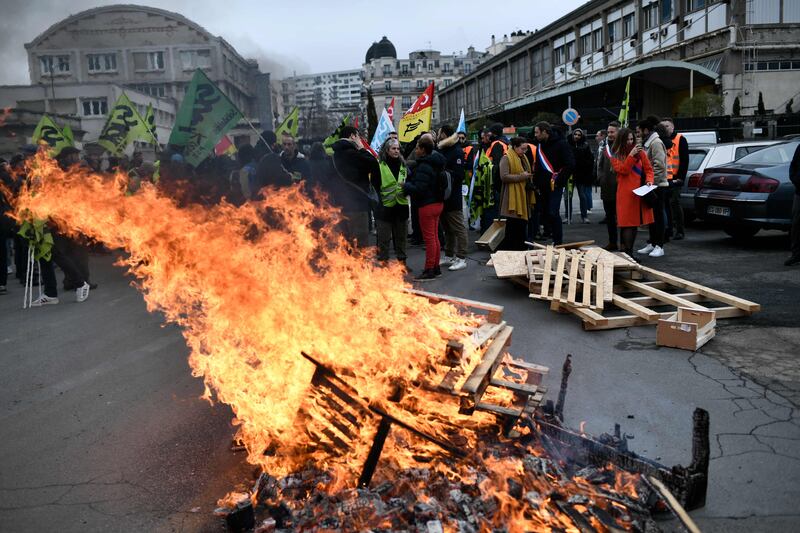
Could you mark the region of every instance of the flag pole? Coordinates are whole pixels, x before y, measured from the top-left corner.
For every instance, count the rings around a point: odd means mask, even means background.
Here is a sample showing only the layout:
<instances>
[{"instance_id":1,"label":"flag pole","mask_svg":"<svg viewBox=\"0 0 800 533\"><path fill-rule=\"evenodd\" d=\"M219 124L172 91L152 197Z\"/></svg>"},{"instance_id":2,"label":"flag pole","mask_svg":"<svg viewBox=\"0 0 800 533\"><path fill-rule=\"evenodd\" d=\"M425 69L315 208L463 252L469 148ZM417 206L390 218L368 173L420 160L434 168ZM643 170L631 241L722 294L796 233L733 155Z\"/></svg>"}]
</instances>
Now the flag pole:
<instances>
[{"instance_id":1,"label":"flag pole","mask_svg":"<svg viewBox=\"0 0 800 533\"><path fill-rule=\"evenodd\" d=\"M264 144L267 148L270 154L275 152L272 148L263 137L261 133L257 130L250 120L243 114L242 115L244 119L251 128L258 136L264 143Z\"/></svg>"}]
</instances>

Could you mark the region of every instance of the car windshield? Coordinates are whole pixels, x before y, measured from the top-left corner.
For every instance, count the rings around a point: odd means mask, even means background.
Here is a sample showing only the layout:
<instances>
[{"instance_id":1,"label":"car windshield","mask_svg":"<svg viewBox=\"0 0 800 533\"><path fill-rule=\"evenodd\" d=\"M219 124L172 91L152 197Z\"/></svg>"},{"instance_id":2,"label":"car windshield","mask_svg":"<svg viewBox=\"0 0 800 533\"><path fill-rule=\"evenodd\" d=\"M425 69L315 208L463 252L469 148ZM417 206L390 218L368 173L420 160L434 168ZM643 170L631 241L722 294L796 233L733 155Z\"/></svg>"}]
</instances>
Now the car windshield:
<instances>
[{"instance_id":1,"label":"car windshield","mask_svg":"<svg viewBox=\"0 0 800 533\"><path fill-rule=\"evenodd\" d=\"M800 142L789 142L768 147L747 155L735 161L738 163L756 165L777 165L789 163L792 159L797 148Z\"/></svg>"},{"instance_id":2,"label":"car windshield","mask_svg":"<svg viewBox=\"0 0 800 533\"><path fill-rule=\"evenodd\" d=\"M708 149L689 149L689 156L688 171L690 172L699 169L708 152Z\"/></svg>"}]
</instances>

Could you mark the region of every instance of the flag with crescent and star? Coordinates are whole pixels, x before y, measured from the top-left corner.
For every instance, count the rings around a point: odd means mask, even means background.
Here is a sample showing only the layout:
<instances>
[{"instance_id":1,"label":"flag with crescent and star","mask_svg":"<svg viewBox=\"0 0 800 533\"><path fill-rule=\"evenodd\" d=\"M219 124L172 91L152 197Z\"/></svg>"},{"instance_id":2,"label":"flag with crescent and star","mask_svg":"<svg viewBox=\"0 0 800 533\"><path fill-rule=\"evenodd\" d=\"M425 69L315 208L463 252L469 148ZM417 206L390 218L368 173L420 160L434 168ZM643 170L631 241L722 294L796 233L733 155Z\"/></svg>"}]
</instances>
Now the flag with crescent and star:
<instances>
[{"instance_id":1,"label":"flag with crescent and star","mask_svg":"<svg viewBox=\"0 0 800 533\"><path fill-rule=\"evenodd\" d=\"M398 130L398 137L401 142L410 142L420 134L426 131L430 130L431 122L434 93L434 85L432 82L421 95L416 100L412 106L401 119Z\"/></svg>"}]
</instances>

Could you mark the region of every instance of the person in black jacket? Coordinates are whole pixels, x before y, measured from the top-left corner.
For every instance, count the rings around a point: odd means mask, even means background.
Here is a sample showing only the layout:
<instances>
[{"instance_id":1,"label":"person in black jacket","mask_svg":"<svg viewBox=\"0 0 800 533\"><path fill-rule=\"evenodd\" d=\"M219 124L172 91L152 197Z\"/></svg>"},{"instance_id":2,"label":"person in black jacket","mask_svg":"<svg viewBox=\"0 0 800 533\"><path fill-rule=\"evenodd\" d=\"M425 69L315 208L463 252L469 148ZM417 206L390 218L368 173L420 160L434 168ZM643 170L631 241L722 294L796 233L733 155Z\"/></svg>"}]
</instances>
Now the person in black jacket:
<instances>
[{"instance_id":1,"label":"person in black jacket","mask_svg":"<svg viewBox=\"0 0 800 533\"><path fill-rule=\"evenodd\" d=\"M308 162L303 154L299 152L294 137L287 133L282 133L282 150L280 154L283 167L291 174L294 182L299 181L302 179L308 179L310 174L310 170Z\"/></svg>"},{"instance_id":2,"label":"person in black jacket","mask_svg":"<svg viewBox=\"0 0 800 533\"><path fill-rule=\"evenodd\" d=\"M573 173L573 182L578 193L582 223L588 224L588 210L591 205L591 199L594 168L594 155L588 143L584 131L579 128L574 130L570 139L570 143L575 161L575 169Z\"/></svg>"},{"instance_id":3,"label":"person in black jacket","mask_svg":"<svg viewBox=\"0 0 800 533\"><path fill-rule=\"evenodd\" d=\"M467 251L467 231L463 211L463 202L462 187L465 175L464 156L459 137L450 125L446 124L441 126L438 135L439 140L438 150L446 159L446 169L451 175L451 194L444 202L444 207L441 220L445 238L445 255L440 262L440 266L447 266L449 270L454 271L462 270L467 267L466 257Z\"/></svg>"},{"instance_id":4,"label":"person in black jacket","mask_svg":"<svg viewBox=\"0 0 800 533\"><path fill-rule=\"evenodd\" d=\"M800 144L796 149L790 165L789 174L790 179L795 188L795 193L793 197L792 214L792 220L790 232L791 238L791 256L783 263L787 266L791 266L800 263Z\"/></svg>"},{"instance_id":5,"label":"person in black jacket","mask_svg":"<svg viewBox=\"0 0 800 533\"><path fill-rule=\"evenodd\" d=\"M370 206L369 193L371 176L379 176L378 160L363 148L358 130L352 126L345 126L341 132L341 138L332 145L334 165L338 173L344 181L337 196L341 199L341 205L344 217L342 230L346 238L357 246L364 247L368 245L369 235L369 216Z\"/></svg>"},{"instance_id":6,"label":"person in black jacket","mask_svg":"<svg viewBox=\"0 0 800 533\"><path fill-rule=\"evenodd\" d=\"M539 122L534 128L534 134L538 144L535 172L537 186L549 189L550 193L547 206L547 215L550 221L554 245L560 245L563 241L563 231L562 222L559 211L564 188L570 175L574 172L575 165L573 153L560 131L554 128L548 122Z\"/></svg>"},{"instance_id":7,"label":"person in black jacket","mask_svg":"<svg viewBox=\"0 0 800 533\"><path fill-rule=\"evenodd\" d=\"M689 158L689 149L688 142L684 136L678 134L675 130L674 121L670 118L663 118L660 123L665 128L666 132L673 144L677 141L678 159L679 159L678 168L674 175L668 175L670 185L668 203L666 210L667 217L666 236L668 240L674 237L675 241L684 239L684 220L683 211L680 205L680 193L688 172ZM671 145L666 148L672 150Z\"/></svg>"},{"instance_id":8,"label":"person in black jacket","mask_svg":"<svg viewBox=\"0 0 800 533\"><path fill-rule=\"evenodd\" d=\"M444 170L446 163L445 157L439 153L434 151L434 141L428 136L422 136L417 143L415 151L416 158L413 164L413 172L404 185L404 191L411 195L412 203L419 207L419 219L425 245L426 256L424 268L421 274L414 279L418 281L427 281L441 275L439 264L440 260L441 246L438 235L439 220L443 209L443 192L440 186L440 173Z\"/></svg>"},{"instance_id":9,"label":"person in black jacket","mask_svg":"<svg viewBox=\"0 0 800 533\"><path fill-rule=\"evenodd\" d=\"M499 205L502 186L499 170L499 162L506 153L508 149L508 145L503 136L503 123L494 123L489 128L485 138L487 144L484 149L488 158L492 161L492 187L493 205L485 210L481 216L481 232L485 232L499 215Z\"/></svg>"}]
</instances>

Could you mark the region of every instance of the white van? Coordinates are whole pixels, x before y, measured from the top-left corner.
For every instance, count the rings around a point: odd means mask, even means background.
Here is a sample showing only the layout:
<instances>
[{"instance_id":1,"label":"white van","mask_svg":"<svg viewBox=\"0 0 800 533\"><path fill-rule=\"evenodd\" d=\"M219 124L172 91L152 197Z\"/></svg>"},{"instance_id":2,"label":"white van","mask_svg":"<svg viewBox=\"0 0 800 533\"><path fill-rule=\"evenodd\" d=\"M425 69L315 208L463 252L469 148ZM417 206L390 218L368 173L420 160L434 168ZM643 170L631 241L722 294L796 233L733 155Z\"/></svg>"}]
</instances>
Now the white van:
<instances>
[{"instance_id":1,"label":"white van","mask_svg":"<svg viewBox=\"0 0 800 533\"><path fill-rule=\"evenodd\" d=\"M681 132L681 134L687 141L688 145L699 144L717 144L717 136L716 132L712 131L696 131L694 132Z\"/></svg>"}]
</instances>

